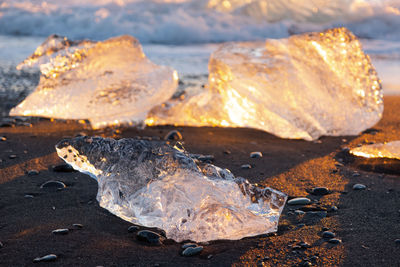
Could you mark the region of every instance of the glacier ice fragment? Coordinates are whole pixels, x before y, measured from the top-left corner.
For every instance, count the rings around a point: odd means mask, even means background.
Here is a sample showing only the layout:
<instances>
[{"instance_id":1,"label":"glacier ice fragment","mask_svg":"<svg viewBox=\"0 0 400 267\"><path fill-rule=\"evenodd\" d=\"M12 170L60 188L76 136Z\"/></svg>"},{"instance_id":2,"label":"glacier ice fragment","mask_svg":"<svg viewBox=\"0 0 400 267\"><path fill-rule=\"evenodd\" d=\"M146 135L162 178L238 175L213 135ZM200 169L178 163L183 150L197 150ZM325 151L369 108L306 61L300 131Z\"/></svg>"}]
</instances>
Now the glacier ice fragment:
<instances>
[{"instance_id":1,"label":"glacier ice fragment","mask_svg":"<svg viewBox=\"0 0 400 267\"><path fill-rule=\"evenodd\" d=\"M382 158L395 159L400 160L400 141L390 141L392 142L385 143L381 143L365 145L351 149L350 153L356 156L367 158Z\"/></svg>"},{"instance_id":2,"label":"glacier ice fragment","mask_svg":"<svg viewBox=\"0 0 400 267\"><path fill-rule=\"evenodd\" d=\"M378 122L382 116L383 108L383 98L380 80L367 55L363 52L360 42L351 32L344 28L336 28L324 32L295 35L285 39L272 39L260 42L225 43L212 54L209 63L209 87L197 94L187 95L183 101L173 100L155 108L150 112L146 123L150 125L172 124L177 125L247 127L263 130L284 138L300 138L313 141L323 135L356 135Z\"/></svg>"},{"instance_id":3,"label":"glacier ice fragment","mask_svg":"<svg viewBox=\"0 0 400 267\"><path fill-rule=\"evenodd\" d=\"M36 50L33 55L20 64L16 68L40 67L41 75L39 84L35 91L16 107L10 111L10 115L36 116L67 119L89 119L94 129L110 125L127 124L138 124L144 121L148 112L152 107L169 99L175 91L177 86L177 73L171 68L154 64L145 56L139 43L135 38L127 35L113 38L100 42L86 41L72 41L56 35L52 35L40 46Z\"/></svg>"},{"instance_id":4,"label":"glacier ice fragment","mask_svg":"<svg viewBox=\"0 0 400 267\"><path fill-rule=\"evenodd\" d=\"M130 139L115 140L98 137L79 137L60 141L56 146L58 155L77 170L89 174L98 181L98 192L97 196L100 206L123 219L133 223L149 227L157 227L163 229L168 237L179 242L186 240L190 240L198 242L220 239L240 239L247 236L253 236L276 231L279 218L287 198L285 194L270 188L260 188L250 184L244 178L235 178L229 170L219 168L211 164L198 163L182 148L172 147L162 142Z\"/></svg>"}]
</instances>

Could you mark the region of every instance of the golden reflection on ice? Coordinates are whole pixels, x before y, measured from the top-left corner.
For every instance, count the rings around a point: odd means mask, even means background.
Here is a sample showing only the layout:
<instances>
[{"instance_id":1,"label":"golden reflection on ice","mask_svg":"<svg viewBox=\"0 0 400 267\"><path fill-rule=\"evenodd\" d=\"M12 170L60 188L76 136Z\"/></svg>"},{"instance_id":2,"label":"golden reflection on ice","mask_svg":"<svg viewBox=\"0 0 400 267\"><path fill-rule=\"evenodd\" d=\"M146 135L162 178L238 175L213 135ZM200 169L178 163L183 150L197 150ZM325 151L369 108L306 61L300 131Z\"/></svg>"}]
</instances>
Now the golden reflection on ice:
<instances>
[{"instance_id":1,"label":"golden reflection on ice","mask_svg":"<svg viewBox=\"0 0 400 267\"><path fill-rule=\"evenodd\" d=\"M356 156L367 158L383 158L396 159L400 160L400 141L391 141L393 142L375 144L365 145L350 150L350 153Z\"/></svg>"},{"instance_id":2,"label":"golden reflection on ice","mask_svg":"<svg viewBox=\"0 0 400 267\"><path fill-rule=\"evenodd\" d=\"M380 120L383 110L383 97L379 78L367 55L363 53L360 42L351 32L344 28L338 28L319 33L311 33L293 36L287 39L271 40L260 42L226 43L211 55L209 63L209 85L199 94L186 96L183 101L175 99L153 109L149 114L146 121L146 125L161 125L165 124L195 126L212 126L249 127L263 130L284 138L300 138L312 141L322 135L356 135Z\"/></svg>"}]
</instances>

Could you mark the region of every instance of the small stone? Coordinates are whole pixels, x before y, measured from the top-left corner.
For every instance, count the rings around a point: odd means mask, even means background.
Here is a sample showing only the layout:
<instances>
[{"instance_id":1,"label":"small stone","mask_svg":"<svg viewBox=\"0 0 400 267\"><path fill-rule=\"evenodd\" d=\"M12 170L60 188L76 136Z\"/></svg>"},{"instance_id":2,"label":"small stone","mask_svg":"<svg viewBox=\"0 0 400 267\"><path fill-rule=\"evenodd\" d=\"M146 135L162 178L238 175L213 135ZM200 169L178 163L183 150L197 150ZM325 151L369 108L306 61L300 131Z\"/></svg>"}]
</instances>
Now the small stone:
<instances>
[{"instance_id":1,"label":"small stone","mask_svg":"<svg viewBox=\"0 0 400 267\"><path fill-rule=\"evenodd\" d=\"M303 215L306 213L304 211L300 210L296 210L293 212L297 215Z\"/></svg>"},{"instance_id":2,"label":"small stone","mask_svg":"<svg viewBox=\"0 0 400 267\"><path fill-rule=\"evenodd\" d=\"M207 256L207 259L211 259L213 256L214 255L210 254Z\"/></svg>"},{"instance_id":3,"label":"small stone","mask_svg":"<svg viewBox=\"0 0 400 267\"><path fill-rule=\"evenodd\" d=\"M299 246L302 248L310 248L311 246L309 243L305 242L303 242L303 241L299 243Z\"/></svg>"},{"instance_id":4,"label":"small stone","mask_svg":"<svg viewBox=\"0 0 400 267\"><path fill-rule=\"evenodd\" d=\"M332 244L339 244L343 242L341 240L336 238L331 238L333 239L329 239L328 242Z\"/></svg>"},{"instance_id":5,"label":"small stone","mask_svg":"<svg viewBox=\"0 0 400 267\"><path fill-rule=\"evenodd\" d=\"M322 227L322 231L328 231L330 229L327 227Z\"/></svg>"},{"instance_id":6,"label":"small stone","mask_svg":"<svg viewBox=\"0 0 400 267\"><path fill-rule=\"evenodd\" d=\"M271 258L267 256L265 257L261 260L266 261L270 259Z\"/></svg>"},{"instance_id":7,"label":"small stone","mask_svg":"<svg viewBox=\"0 0 400 267\"><path fill-rule=\"evenodd\" d=\"M54 188L57 189L62 189L66 188L66 186L63 182L59 181L58 181L50 180L52 181L48 181L44 183L39 187L43 189L45 188L54 189Z\"/></svg>"},{"instance_id":8,"label":"small stone","mask_svg":"<svg viewBox=\"0 0 400 267\"><path fill-rule=\"evenodd\" d=\"M231 151L227 150L226 151L225 149L224 154L228 154L227 155L231 154Z\"/></svg>"},{"instance_id":9,"label":"small stone","mask_svg":"<svg viewBox=\"0 0 400 267\"><path fill-rule=\"evenodd\" d=\"M355 172L351 175L354 177L359 177L361 174L357 172Z\"/></svg>"},{"instance_id":10,"label":"small stone","mask_svg":"<svg viewBox=\"0 0 400 267\"><path fill-rule=\"evenodd\" d=\"M34 198L34 196L29 194L27 194L23 196L25 197L23 198Z\"/></svg>"},{"instance_id":11,"label":"small stone","mask_svg":"<svg viewBox=\"0 0 400 267\"><path fill-rule=\"evenodd\" d=\"M311 194L316 195L325 195L330 193L330 191L325 187L316 187L312 189Z\"/></svg>"},{"instance_id":12,"label":"small stone","mask_svg":"<svg viewBox=\"0 0 400 267\"><path fill-rule=\"evenodd\" d=\"M83 227L83 225L81 224L73 224L73 228L74 227L78 229L82 229Z\"/></svg>"},{"instance_id":13,"label":"small stone","mask_svg":"<svg viewBox=\"0 0 400 267\"><path fill-rule=\"evenodd\" d=\"M367 188L365 185L361 184L356 184L354 185L353 186L353 190L363 190Z\"/></svg>"},{"instance_id":14,"label":"small stone","mask_svg":"<svg viewBox=\"0 0 400 267\"><path fill-rule=\"evenodd\" d=\"M29 170L27 173L28 176L32 176L40 174L39 173L39 171L35 170Z\"/></svg>"},{"instance_id":15,"label":"small stone","mask_svg":"<svg viewBox=\"0 0 400 267\"><path fill-rule=\"evenodd\" d=\"M181 248L184 249L188 248L189 247L197 247L197 244L193 243L185 243L187 244L183 244Z\"/></svg>"},{"instance_id":16,"label":"small stone","mask_svg":"<svg viewBox=\"0 0 400 267\"><path fill-rule=\"evenodd\" d=\"M244 164L240 166L242 167L240 168L245 169L250 169L253 167L249 164Z\"/></svg>"},{"instance_id":17,"label":"small stone","mask_svg":"<svg viewBox=\"0 0 400 267\"><path fill-rule=\"evenodd\" d=\"M214 156L212 155L199 155L198 160L204 163L210 163L214 160Z\"/></svg>"},{"instance_id":18,"label":"small stone","mask_svg":"<svg viewBox=\"0 0 400 267\"><path fill-rule=\"evenodd\" d=\"M152 231L146 230L142 230L137 233L137 239L140 241L146 242L153 245L160 245L162 244L160 235Z\"/></svg>"},{"instance_id":19,"label":"small stone","mask_svg":"<svg viewBox=\"0 0 400 267\"><path fill-rule=\"evenodd\" d=\"M131 225L128 229L128 232L131 233L137 232L139 229L139 227L134 225L132 227Z\"/></svg>"},{"instance_id":20,"label":"small stone","mask_svg":"<svg viewBox=\"0 0 400 267\"><path fill-rule=\"evenodd\" d=\"M292 199L287 202L288 205L306 205L311 203L311 200L307 198L301 197L300 198L296 198Z\"/></svg>"},{"instance_id":21,"label":"small stone","mask_svg":"<svg viewBox=\"0 0 400 267\"><path fill-rule=\"evenodd\" d=\"M2 242L0 242L0 248L3 248L4 246Z\"/></svg>"},{"instance_id":22,"label":"small stone","mask_svg":"<svg viewBox=\"0 0 400 267\"><path fill-rule=\"evenodd\" d=\"M55 229L57 230L53 230L52 233L58 235L65 235L69 233L69 229Z\"/></svg>"},{"instance_id":23,"label":"small stone","mask_svg":"<svg viewBox=\"0 0 400 267\"><path fill-rule=\"evenodd\" d=\"M0 141L6 141L8 139L4 136L0 136Z\"/></svg>"},{"instance_id":24,"label":"small stone","mask_svg":"<svg viewBox=\"0 0 400 267\"><path fill-rule=\"evenodd\" d=\"M304 266L304 267L308 266L312 266L312 265L309 261L305 261L301 263L300 266Z\"/></svg>"},{"instance_id":25,"label":"small stone","mask_svg":"<svg viewBox=\"0 0 400 267\"><path fill-rule=\"evenodd\" d=\"M335 233L329 231L325 231L322 233L322 237L326 239L330 239L335 237L336 236Z\"/></svg>"},{"instance_id":26,"label":"small stone","mask_svg":"<svg viewBox=\"0 0 400 267\"><path fill-rule=\"evenodd\" d=\"M17 155L13 154L11 155L9 155L9 159L13 159L17 158Z\"/></svg>"},{"instance_id":27,"label":"small stone","mask_svg":"<svg viewBox=\"0 0 400 267\"><path fill-rule=\"evenodd\" d=\"M55 261L57 258L58 257L54 254L51 254L41 257L36 258L32 261L36 263L37 262L46 262Z\"/></svg>"},{"instance_id":28,"label":"small stone","mask_svg":"<svg viewBox=\"0 0 400 267\"><path fill-rule=\"evenodd\" d=\"M263 156L261 152L251 152L250 154L250 158L259 158L263 157Z\"/></svg>"},{"instance_id":29,"label":"small stone","mask_svg":"<svg viewBox=\"0 0 400 267\"><path fill-rule=\"evenodd\" d=\"M193 256L199 254L200 254L203 249L203 247L202 246L199 246L195 247L189 247L185 249L184 250L182 253L183 256L188 256L186 257Z\"/></svg>"},{"instance_id":30,"label":"small stone","mask_svg":"<svg viewBox=\"0 0 400 267\"><path fill-rule=\"evenodd\" d=\"M175 130L168 132L167 134L164 138L164 140L181 140L183 139L182 135L179 131Z\"/></svg>"},{"instance_id":31,"label":"small stone","mask_svg":"<svg viewBox=\"0 0 400 267\"><path fill-rule=\"evenodd\" d=\"M57 165L52 168L54 172L73 172L75 171L72 166L66 163L62 163L62 164Z\"/></svg>"},{"instance_id":32,"label":"small stone","mask_svg":"<svg viewBox=\"0 0 400 267\"><path fill-rule=\"evenodd\" d=\"M331 211L335 212L338 211L338 207L336 206L332 206L331 209Z\"/></svg>"},{"instance_id":33,"label":"small stone","mask_svg":"<svg viewBox=\"0 0 400 267\"><path fill-rule=\"evenodd\" d=\"M395 242L396 245L400 245L400 239L396 239Z\"/></svg>"}]
</instances>

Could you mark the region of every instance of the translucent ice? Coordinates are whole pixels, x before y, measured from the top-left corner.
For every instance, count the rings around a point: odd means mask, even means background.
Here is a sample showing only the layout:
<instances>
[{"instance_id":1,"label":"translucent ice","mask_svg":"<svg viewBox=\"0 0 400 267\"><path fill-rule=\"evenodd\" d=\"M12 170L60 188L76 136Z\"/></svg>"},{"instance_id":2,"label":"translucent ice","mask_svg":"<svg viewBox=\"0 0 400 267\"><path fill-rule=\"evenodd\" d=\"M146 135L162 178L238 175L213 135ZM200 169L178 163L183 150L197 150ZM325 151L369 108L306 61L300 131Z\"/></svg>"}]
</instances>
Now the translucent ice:
<instances>
[{"instance_id":1,"label":"translucent ice","mask_svg":"<svg viewBox=\"0 0 400 267\"><path fill-rule=\"evenodd\" d=\"M366 145L352 149L351 148L350 153L356 156L367 158L381 158L396 159L400 160L400 141L393 141L391 142Z\"/></svg>"},{"instance_id":2,"label":"translucent ice","mask_svg":"<svg viewBox=\"0 0 400 267\"><path fill-rule=\"evenodd\" d=\"M52 35L42 45L38 47L34 54L19 65L18 68L39 66L42 74L39 84L35 91L16 107L10 111L10 115L39 116L66 119L89 119L94 128L123 123L141 123L146 117L147 113L153 106L169 99L175 91L177 86L177 74L173 69L156 65L146 58L138 41L130 36L121 36L101 42L83 41L71 41L66 38Z\"/></svg>"},{"instance_id":3,"label":"translucent ice","mask_svg":"<svg viewBox=\"0 0 400 267\"><path fill-rule=\"evenodd\" d=\"M125 220L149 227L157 227L165 230L167 237L177 241L192 240L197 242L220 239L240 239L247 236L252 236L276 231L279 218L287 198L285 194L270 188L259 188L250 184L244 178L235 178L228 170L219 168L210 164L202 164L195 160L181 147L171 147L161 142L155 142L131 139L114 140L97 137L80 137L72 139L67 139L59 142L56 147L58 155L75 168L90 175L98 181L98 190L97 199L102 207Z\"/></svg>"},{"instance_id":4,"label":"translucent ice","mask_svg":"<svg viewBox=\"0 0 400 267\"><path fill-rule=\"evenodd\" d=\"M198 94L186 96L184 101L174 100L152 110L147 120L147 124L172 124L176 125L249 127L263 130L284 138L300 138L312 140L324 135L355 135L379 122L383 111L383 102L381 84L376 72L368 56L364 54L358 39L345 28L338 28L319 33L312 33L293 36L287 39L274 40L272 39L262 42L226 43L212 54L209 64L209 87Z\"/></svg>"}]
</instances>

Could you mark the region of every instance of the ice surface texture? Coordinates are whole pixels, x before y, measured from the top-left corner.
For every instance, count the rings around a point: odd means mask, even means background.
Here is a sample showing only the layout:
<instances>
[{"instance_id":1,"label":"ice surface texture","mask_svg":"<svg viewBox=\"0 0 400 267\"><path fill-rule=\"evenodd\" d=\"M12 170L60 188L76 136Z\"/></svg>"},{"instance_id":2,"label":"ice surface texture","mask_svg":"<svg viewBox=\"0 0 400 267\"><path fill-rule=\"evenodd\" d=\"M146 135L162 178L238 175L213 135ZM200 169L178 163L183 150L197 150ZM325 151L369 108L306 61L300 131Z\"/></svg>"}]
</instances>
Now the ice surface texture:
<instances>
[{"instance_id":1,"label":"ice surface texture","mask_svg":"<svg viewBox=\"0 0 400 267\"><path fill-rule=\"evenodd\" d=\"M355 135L379 122L383 111L383 102L381 84L376 72L368 56L363 53L359 40L345 28L337 28L318 33L296 35L286 39L275 40L271 39L263 42L226 43L211 55L209 66L209 87L199 94L186 98L183 102L175 100L153 110L149 116L147 123L203 126L208 125L258 128L284 138L300 138L312 140L324 135Z\"/></svg>"},{"instance_id":2,"label":"ice surface texture","mask_svg":"<svg viewBox=\"0 0 400 267\"><path fill-rule=\"evenodd\" d=\"M356 156L367 158L383 158L396 159L400 160L400 141L390 141L392 142L366 145L361 146L350 150L350 153Z\"/></svg>"},{"instance_id":3,"label":"ice surface texture","mask_svg":"<svg viewBox=\"0 0 400 267\"><path fill-rule=\"evenodd\" d=\"M89 119L94 128L123 123L139 123L145 119L148 111L154 106L168 100L176 90L177 84L177 75L175 71L167 67L155 65L146 58L138 41L130 36L122 36L110 39L103 42L81 41L71 41L64 37L52 35L42 45L38 47L34 54L19 65L18 68L39 66L42 74L39 85L34 92L15 108L11 110L10 115L39 116L66 119Z\"/></svg>"},{"instance_id":4,"label":"ice surface texture","mask_svg":"<svg viewBox=\"0 0 400 267\"><path fill-rule=\"evenodd\" d=\"M102 207L125 220L148 227L157 227L165 230L167 237L177 241L190 240L197 242L220 239L240 239L247 236L253 236L273 232L277 230L279 218L287 198L285 194L270 188L259 188L250 184L244 178L235 178L228 170L219 168L210 164L199 164L182 148L168 146L164 143L131 139L125 139L117 140L98 137L79 137L60 141L56 147L58 155L75 168L90 175L98 181L98 190L97 199Z\"/></svg>"}]
</instances>

